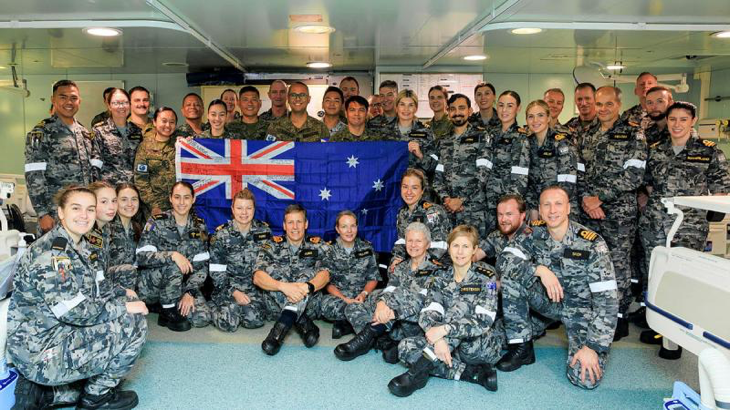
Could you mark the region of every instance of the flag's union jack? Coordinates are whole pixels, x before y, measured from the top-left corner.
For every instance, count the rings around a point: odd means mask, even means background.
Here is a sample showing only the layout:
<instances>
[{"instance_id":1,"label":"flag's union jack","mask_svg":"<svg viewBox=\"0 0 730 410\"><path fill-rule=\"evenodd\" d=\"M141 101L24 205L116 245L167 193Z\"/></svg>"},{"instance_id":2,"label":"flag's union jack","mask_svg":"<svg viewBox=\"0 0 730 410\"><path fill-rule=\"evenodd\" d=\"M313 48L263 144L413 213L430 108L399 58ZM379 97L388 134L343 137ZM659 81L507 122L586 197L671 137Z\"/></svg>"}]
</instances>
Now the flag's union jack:
<instances>
[{"instance_id":1,"label":"flag's union jack","mask_svg":"<svg viewBox=\"0 0 730 410\"><path fill-rule=\"evenodd\" d=\"M271 144L250 153L247 141L226 139L224 147L225 152L219 153L206 147L195 141L180 141L180 149L185 150L187 155L181 156L177 164L177 174L180 179L194 180L194 185L196 197L220 185L225 184L226 198L230 200L234 194L250 184L279 199L295 200L295 192L280 183L294 181L295 175L294 159L274 159L279 156L294 148L294 142L279 142Z\"/></svg>"}]
</instances>

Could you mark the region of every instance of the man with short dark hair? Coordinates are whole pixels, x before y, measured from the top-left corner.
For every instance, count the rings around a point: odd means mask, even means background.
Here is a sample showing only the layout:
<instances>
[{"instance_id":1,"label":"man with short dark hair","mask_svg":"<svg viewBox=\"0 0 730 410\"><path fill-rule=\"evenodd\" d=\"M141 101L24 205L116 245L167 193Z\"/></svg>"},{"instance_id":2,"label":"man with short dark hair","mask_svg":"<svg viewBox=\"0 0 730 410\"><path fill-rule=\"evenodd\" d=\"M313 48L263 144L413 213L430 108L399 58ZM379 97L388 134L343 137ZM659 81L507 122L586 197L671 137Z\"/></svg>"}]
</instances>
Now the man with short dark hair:
<instances>
[{"instance_id":1,"label":"man with short dark hair","mask_svg":"<svg viewBox=\"0 0 730 410\"><path fill-rule=\"evenodd\" d=\"M331 136L329 140L331 142L361 141L376 140L381 138L366 126L369 105L367 100L363 97L359 96L351 96L345 103L345 111L347 118L347 123L346 127Z\"/></svg>"},{"instance_id":2,"label":"man with short dark hair","mask_svg":"<svg viewBox=\"0 0 730 410\"><path fill-rule=\"evenodd\" d=\"M275 355L279 351L284 339L292 326L302 338L306 347L310 348L316 344L319 338L319 329L311 319L319 314L321 296L317 292L329 282L329 272L324 266L324 257L329 247L317 236L305 238L308 223L306 211L300 204L288 205L284 213L283 227L286 237L275 236L267 243L262 246L255 263L253 280L255 285L263 290L265 301L269 315L280 315L262 345L262 348L267 355ZM295 88L294 93L300 93Z\"/></svg>"},{"instance_id":3,"label":"man with short dark hair","mask_svg":"<svg viewBox=\"0 0 730 410\"><path fill-rule=\"evenodd\" d=\"M388 130L393 127L397 120L395 105L395 100L398 94L398 84L392 80L384 80L379 87L379 93L381 96L382 114L373 118L368 122L368 126L376 132L381 134L388 133Z\"/></svg>"},{"instance_id":4,"label":"man with short dark hair","mask_svg":"<svg viewBox=\"0 0 730 410\"><path fill-rule=\"evenodd\" d=\"M130 102L130 121L142 130L143 137L146 137L154 132L154 126L151 119L149 118L150 98L150 93L144 86L135 86L129 90Z\"/></svg>"},{"instance_id":5,"label":"man with short dark hair","mask_svg":"<svg viewBox=\"0 0 730 410\"><path fill-rule=\"evenodd\" d=\"M355 78L351 76L347 76L340 81L339 87L343 94L343 101L345 101L351 97L360 95L359 84Z\"/></svg>"},{"instance_id":6,"label":"man with short dark hair","mask_svg":"<svg viewBox=\"0 0 730 410\"><path fill-rule=\"evenodd\" d=\"M595 102L595 87L590 83L580 83L575 87L574 96L574 102L580 114L568 121L565 125L574 137L574 143L579 146L582 138L582 134L590 128L598 123Z\"/></svg>"},{"instance_id":7,"label":"man with short dark hair","mask_svg":"<svg viewBox=\"0 0 730 410\"><path fill-rule=\"evenodd\" d=\"M210 128L209 124L202 122L203 110L203 99L196 93L189 93L183 98L181 112L185 120L185 122L177 127L175 135L178 137L190 138L200 134Z\"/></svg>"},{"instance_id":8,"label":"man with short dark hair","mask_svg":"<svg viewBox=\"0 0 730 410\"><path fill-rule=\"evenodd\" d=\"M238 104L241 111L241 116L240 120L232 122L226 125L228 127L242 139L251 140L264 140L266 136L269 124L261 120L258 114L262 104L259 91L256 87L248 85L241 88L239 92Z\"/></svg>"},{"instance_id":9,"label":"man with short dark hair","mask_svg":"<svg viewBox=\"0 0 730 410\"><path fill-rule=\"evenodd\" d=\"M648 115L646 104L646 93L652 88L658 85L658 80L656 76L649 72L642 72L637 78L634 90L634 94L638 97L640 102L622 113L621 120L631 123L644 129L648 128L651 124Z\"/></svg>"},{"instance_id":10,"label":"man with short dark hair","mask_svg":"<svg viewBox=\"0 0 730 410\"><path fill-rule=\"evenodd\" d=\"M669 132L667 126L666 112L669 106L673 104L673 97L671 91L667 88L663 86L656 86L648 90L646 94L645 102L648 116L652 123L644 130L647 146L650 146L657 142L665 140L669 138Z\"/></svg>"},{"instance_id":11,"label":"man with short dark hair","mask_svg":"<svg viewBox=\"0 0 730 410\"><path fill-rule=\"evenodd\" d=\"M48 232L55 224L56 211L53 201L54 196L61 188L71 184L86 185L98 179L103 165L97 144L93 144L93 135L74 118L80 107L81 100L76 83L70 80L60 80L54 84L51 100L54 110L54 115L38 123L27 135L25 145L25 178L31 202L38 216L38 223L41 232Z\"/></svg>"},{"instance_id":12,"label":"man with short dark hair","mask_svg":"<svg viewBox=\"0 0 730 410\"><path fill-rule=\"evenodd\" d=\"M383 114L382 107L382 96L379 94L373 94L367 98L369 104L368 117L368 121Z\"/></svg>"},{"instance_id":13,"label":"man with short dark hair","mask_svg":"<svg viewBox=\"0 0 730 410\"><path fill-rule=\"evenodd\" d=\"M322 121L329 131L329 136L333 135L346 127L346 123L341 119L340 114L341 116L344 100L344 94L339 88L331 86L326 89L326 90L323 96L322 106L324 113Z\"/></svg>"},{"instance_id":14,"label":"man with short dark hair","mask_svg":"<svg viewBox=\"0 0 730 410\"><path fill-rule=\"evenodd\" d=\"M308 86L301 82L295 82L290 86L287 96L291 110L289 114L276 120L270 124L267 133L266 140L275 141L319 142L329 138L329 131L323 123L315 118L308 115L307 107L311 100L309 92Z\"/></svg>"},{"instance_id":15,"label":"man with short dark hair","mask_svg":"<svg viewBox=\"0 0 730 410\"><path fill-rule=\"evenodd\" d=\"M275 80L270 84L268 93L267 94L271 102L271 108L259 116L259 120L266 122L272 122L278 119L286 116L289 112L286 106L287 102L287 84L282 80Z\"/></svg>"}]
</instances>

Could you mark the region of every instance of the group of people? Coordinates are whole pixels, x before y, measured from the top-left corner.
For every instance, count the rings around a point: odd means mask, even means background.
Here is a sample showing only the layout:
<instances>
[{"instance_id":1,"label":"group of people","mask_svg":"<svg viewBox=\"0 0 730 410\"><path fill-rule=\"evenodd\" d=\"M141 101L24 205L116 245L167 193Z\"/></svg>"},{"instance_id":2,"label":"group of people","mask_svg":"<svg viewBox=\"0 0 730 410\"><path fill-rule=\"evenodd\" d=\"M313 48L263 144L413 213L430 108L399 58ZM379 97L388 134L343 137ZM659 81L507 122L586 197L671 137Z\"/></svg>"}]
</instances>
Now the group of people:
<instances>
[{"instance_id":1,"label":"group of people","mask_svg":"<svg viewBox=\"0 0 730 410\"><path fill-rule=\"evenodd\" d=\"M26 137L26 180L42 233L20 260L9 312L8 354L22 376L15 391L19 409L76 403L79 409L132 408L139 402L135 392L116 389L144 347L148 311L158 312L158 324L176 333L211 324L224 331L262 327L267 320L275 321L261 348L267 355L276 355L293 327L308 348L318 343L320 331L314 319L331 321L333 338L355 335L334 349L336 358L347 362L377 348L387 363L403 362L409 369L387 385L392 394L404 397L425 386L430 376L468 381L496 391L498 371L512 371L536 361L532 341L562 322L568 337L567 380L581 388L594 389L603 377L612 341L627 336L629 307L636 296L630 284L644 278L652 248L664 244L672 219L661 207L662 196L727 194L730 183L725 156L713 142L697 138L695 106L673 100L671 90L658 85L652 73L641 73L634 89L641 102L621 115L621 91L615 87L580 84L574 89L579 115L564 125L557 121L564 103L564 91L552 89L525 107L526 129L518 125L521 97L508 89L497 96L494 86L483 82L473 90L478 112L468 97L434 85L427 96L435 117L423 124L416 116L418 96L385 80L370 101L360 96L356 79L348 77L324 93L322 121L307 115L310 94L305 83L276 81L268 88L273 107L260 115L261 99L255 86L226 91L208 106L208 123L202 124L202 98L190 93L181 104L185 123L179 126L174 109L160 106L149 120L149 92L142 87L109 89L105 94L108 111L100 115L89 133L75 118L80 102L77 84L65 79L53 85L52 116L36 126ZM307 236L307 210L294 203L285 210L282 236L274 236L266 221L255 220L255 193L245 188L232 197L231 220L210 234L206 222L194 213L194 187L175 178L175 145L177 138L231 138L317 142L397 140L408 142L409 168L401 178L402 207L397 216L397 237L390 255L378 255L369 242L358 237L358 216L344 209L335 220L336 240ZM709 230L705 212L688 209L674 243L702 251ZM377 259L390 258L386 274L379 273ZM647 330L646 341L654 343L662 337ZM677 358L677 351L661 351L662 358ZM639 261L632 277L631 254Z\"/></svg>"}]
</instances>

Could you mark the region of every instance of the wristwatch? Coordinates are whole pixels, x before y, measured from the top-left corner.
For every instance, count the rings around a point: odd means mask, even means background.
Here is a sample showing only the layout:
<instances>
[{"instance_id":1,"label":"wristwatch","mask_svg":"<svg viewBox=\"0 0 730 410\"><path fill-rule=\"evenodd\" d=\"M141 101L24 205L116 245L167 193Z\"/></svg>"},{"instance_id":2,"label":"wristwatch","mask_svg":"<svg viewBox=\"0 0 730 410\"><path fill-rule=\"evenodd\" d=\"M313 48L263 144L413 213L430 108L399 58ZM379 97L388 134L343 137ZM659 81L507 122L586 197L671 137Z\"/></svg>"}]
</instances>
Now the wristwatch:
<instances>
[{"instance_id":1,"label":"wristwatch","mask_svg":"<svg viewBox=\"0 0 730 410\"><path fill-rule=\"evenodd\" d=\"M314 285L310 282L306 282L306 283L308 287L308 292L310 295L314 293L316 289Z\"/></svg>"}]
</instances>

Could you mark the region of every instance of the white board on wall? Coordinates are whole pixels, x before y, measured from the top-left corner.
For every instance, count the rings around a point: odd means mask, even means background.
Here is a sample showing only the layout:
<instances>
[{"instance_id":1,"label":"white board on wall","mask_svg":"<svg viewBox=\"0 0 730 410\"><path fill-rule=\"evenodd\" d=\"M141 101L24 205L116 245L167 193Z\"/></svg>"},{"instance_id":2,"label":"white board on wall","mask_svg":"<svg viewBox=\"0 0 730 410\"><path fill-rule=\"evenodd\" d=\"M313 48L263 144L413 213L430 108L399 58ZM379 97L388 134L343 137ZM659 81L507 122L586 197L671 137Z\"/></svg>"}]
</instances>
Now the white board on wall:
<instances>
[{"instance_id":1,"label":"white board on wall","mask_svg":"<svg viewBox=\"0 0 730 410\"><path fill-rule=\"evenodd\" d=\"M395 81L399 85L399 90L410 89L415 92L419 99L417 115L420 118L431 118L433 115L428 103L428 91L432 86L439 85L447 89L449 95L457 93L461 93L467 96L470 100L473 108L475 105L473 98L473 90L476 85L483 81L483 74L392 74L380 74L380 81L391 80Z\"/></svg>"}]
</instances>

